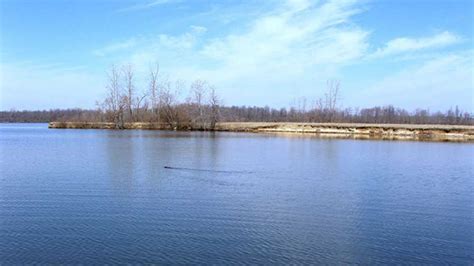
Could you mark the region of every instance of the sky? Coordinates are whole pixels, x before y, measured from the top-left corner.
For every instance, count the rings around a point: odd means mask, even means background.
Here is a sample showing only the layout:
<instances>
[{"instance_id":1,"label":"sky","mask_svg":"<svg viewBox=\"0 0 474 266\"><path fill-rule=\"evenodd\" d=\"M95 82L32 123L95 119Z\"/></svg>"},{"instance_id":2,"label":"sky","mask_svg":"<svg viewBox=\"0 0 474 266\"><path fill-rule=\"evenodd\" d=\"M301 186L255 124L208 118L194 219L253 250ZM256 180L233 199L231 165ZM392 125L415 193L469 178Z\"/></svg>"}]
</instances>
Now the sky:
<instances>
[{"instance_id":1,"label":"sky","mask_svg":"<svg viewBox=\"0 0 474 266\"><path fill-rule=\"evenodd\" d=\"M184 81L187 86L195 79L204 79L215 86L225 105L251 105L276 107L289 107L305 97L309 105L325 94L327 80L338 80L341 86L339 108L361 108L390 104L410 110L421 108L437 111L457 106L469 112L474 112L474 0L344 0L322 1L298 0L188 0L0 0L0 110L35 110L57 108L94 108L106 93L107 71L112 65L130 64L136 69L137 90L145 90L147 74L151 65L159 63L161 79ZM179 97L186 97L189 92L183 91Z\"/></svg>"}]
</instances>

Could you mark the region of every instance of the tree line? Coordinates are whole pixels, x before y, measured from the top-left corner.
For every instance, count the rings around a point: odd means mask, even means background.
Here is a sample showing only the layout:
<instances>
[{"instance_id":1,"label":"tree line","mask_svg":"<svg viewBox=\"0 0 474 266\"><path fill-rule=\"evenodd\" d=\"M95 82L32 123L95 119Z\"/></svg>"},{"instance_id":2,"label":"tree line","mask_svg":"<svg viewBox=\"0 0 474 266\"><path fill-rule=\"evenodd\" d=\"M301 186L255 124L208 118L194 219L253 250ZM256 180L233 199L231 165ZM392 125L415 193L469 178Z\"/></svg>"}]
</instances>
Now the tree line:
<instances>
[{"instance_id":1,"label":"tree line","mask_svg":"<svg viewBox=\"0 0 474 266\"><path fill-rule=\"evenodd\" d=\"M411 112L391 105L368 108L340 108L340 82L336 80L327 81L326 91L322 97L309 101L305 98L301 98L294 102L291 107L278 109L269 107L243 106L224 106L217 92L216 87L204 80L193 80L187 89L183 80L171 80L160 75L160 69L158 63L149 68L146 86L138 88L136 75L132 65L128 64L121 66L112 66L107 73L106 95L103 100L98 102L96 110L75 109L39 111L0 111L0 122L39 122L62 121L93 122L113 122L118 130L122 128L126 122L149 122L166 124L169 128L184 129L213 130L217 122L326 122L349 123L365 123L428 124L474 125L474 119L473 114L460 110L457 106L444 112L431 112L425 109L418 109ZM183 93L187 93L187 97L183 98Z\"/></svg>"},{"instance_id":2,"label":"tree line","mask_svg":"<svg viewBox=\"0 0 474 266\"><path fill-rule=\"evenodd\" d=\"M327 122L350 123L407 124L438 124L461 125L474 125L474 119L472 114L453 108L445 112L430 112L427 110L420 109L410 112L404 109L391 106L378 107L358 109L349 108L338 110L332 115L334 119L329 119L327 113L316 110L311 110L304 112L296 108L286 108L276 109L268 107L244 106L219 106L218 110L219 116L217 121L222 122ZM31 111L20 111L16 110L4 111L0 111L0 122L5 123L43 123L55 121L98 122L112 122L103 111L97 110L73 109L51 109L53 110ZM146 110L146 116L153 117L151 110ZM140 120L144 122L152 122L156 120ZM185 106L178 108L183 110Z\"/></svg>"}]
</instances>

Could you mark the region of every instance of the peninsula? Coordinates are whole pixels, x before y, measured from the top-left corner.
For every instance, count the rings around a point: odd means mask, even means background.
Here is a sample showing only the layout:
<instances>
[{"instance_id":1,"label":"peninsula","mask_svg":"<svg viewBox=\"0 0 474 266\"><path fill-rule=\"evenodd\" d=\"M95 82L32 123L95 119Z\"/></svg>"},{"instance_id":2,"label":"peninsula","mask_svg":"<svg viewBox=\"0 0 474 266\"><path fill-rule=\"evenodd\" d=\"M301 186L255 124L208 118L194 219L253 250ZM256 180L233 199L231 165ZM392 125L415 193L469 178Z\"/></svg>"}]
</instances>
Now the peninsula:
<instances>
[{"instance_id":1,"label":"peninsula","mask_svg":"<svg viewBox=\"0 0 474 266\"><path fill-rule=\"evenodd\" d=\"M265 122L218 122L213 129L204 129L208 131L252 132L257 133L280 133L303 134L310 134L321 137L336 138L371 139L402 140L450 141L463 142L474 142L474 126L462 125L431 125L409 124L380 124L358 123L317 123ZM60 129L116 129L115 124L108 122L49 122L49 128ZM196 128L191 125L183 126L179 128L173 127L166 123L138 122L129 122L124 124L122 129L165 130L204 130L200 128Z\"/></svg>"}]
</instances>

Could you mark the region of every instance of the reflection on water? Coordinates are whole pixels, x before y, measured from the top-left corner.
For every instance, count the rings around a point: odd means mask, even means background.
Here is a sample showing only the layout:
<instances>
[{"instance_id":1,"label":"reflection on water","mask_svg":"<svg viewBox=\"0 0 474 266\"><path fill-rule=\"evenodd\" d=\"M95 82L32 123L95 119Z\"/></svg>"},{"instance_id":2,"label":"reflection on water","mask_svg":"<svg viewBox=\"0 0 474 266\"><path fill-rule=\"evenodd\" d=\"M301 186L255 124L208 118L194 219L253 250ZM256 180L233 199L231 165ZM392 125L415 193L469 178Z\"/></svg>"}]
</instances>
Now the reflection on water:
<instances>
[{"instance_id":1,"label":"reflection on water","mask_svg":"<svg viewBox=\"0 0 474 266\"><path fill-rule=\"evenodd\" d=\"M370 141L346 140L231 133L88 130L48 130L45 125L0 125L0 264L62 263L66 264L141 263L271 263L360 263L365 264L416 263L473 264L473 221L473 144Z\"/></svg>"}]
</instances>

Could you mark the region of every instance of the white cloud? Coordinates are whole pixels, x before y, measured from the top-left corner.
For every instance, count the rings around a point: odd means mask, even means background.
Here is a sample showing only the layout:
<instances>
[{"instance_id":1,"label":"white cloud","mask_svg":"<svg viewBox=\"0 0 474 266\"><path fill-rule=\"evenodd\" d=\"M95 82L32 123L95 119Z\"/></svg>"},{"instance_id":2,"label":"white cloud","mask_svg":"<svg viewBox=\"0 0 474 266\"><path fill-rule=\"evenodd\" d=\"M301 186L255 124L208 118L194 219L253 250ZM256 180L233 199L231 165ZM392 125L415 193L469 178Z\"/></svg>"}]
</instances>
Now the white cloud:
<instances>
[{"instance_id":1,"label":"white cloud","mask_svg":"<svg viewBox=\"0 0 474 266\"><path fill-rule=\"evenodd\" d=\"M447 54L428 60L416 66L408 67L401 71L386 76L374 82L368 89L361 90L354 95L354 102L366 102L366 106L383 105L391 104L411 109L418 108L429 108L434 111L439 110L448 109L454 105L458 105L465 110L474 111L474 93L473 89L474 85L474 66L473 61L474 55L474 51Z\"/></svg>"},{"instance_id":2,"label":"white cloud","mask_svg":"<svg viewBox=\"0 0 474 266\"><path fill-rule=\"evenodd\" d=\"M139 44L127 50L109 49L125 45L113 44L98 51L110 51L110 56L123 61L130 61L137 66L148 66L149 62L158 59L160 63L169 73L187 80L199 77L207 79L229 92L236 103L260 104L266 101L263 97L260 103L241 97L257 98L259 92L285 89L284 86L299 86L293 90L313 90L314 78L322 81L334 76L338 66L351 63L363 57L368 47L368 32L350 23L351 17L360 12L356 1L348 0L331 1L315 4L311 1L299 0L291 0L274 7L254 19L244 23L237 29L231 29L223 34L212 37L207 36L207 28L192 26L190 31L179 35L163 35L151 36L141 39Z\"/></svg>"},{"instance_id":3,"label":"white cloud","mask_svg":"<svg viewBox=\"0 0 474 266\"><path fill-rule=\"evenodd\" d=\"M131 48L137 45L139 43L138 42L137 38L131 38L131 39L121 42L114 43L109 45L93 51L93 54L99 56L105 56L110 54Z\"/></svg>"},{"instance_id":4,"label":"white cloud","mask_svg":"<svg viewBox=\"0 0 474 266\"><path fill-rule=\"evenodd\" d=\"M125 12L142 10L151 8L162 5L174 2L179 2L182 0L155 0L151 1L148 1L150 2L140 4L129 6L116 10L116 12Z\"/></svg>"},{"instance_id":5,"label":"white cloud","mask_svg":"<svg viewBox=\"0 0 474 266\"><path fill-rule=\"evenodd\" d=\"M371 55L371 56L376 58L395 55L408 52L412 52L427 49L446 47L447 46L458 43L462 40L460 37L448 31L443 32L433 36L420 38L406 38L408 37L398 38L394 39L386 43L385 47L379 49Z\"/></svg>"},{"instance_id":6,"label":"white cloud","mask_svg":"<svg viewBox=\"0 0 474 266\"><path fill-rule=\"evenodd\" d=\"M440 54L441 49L462 41L462 37L448 31L428 36L415 38L401 37L388 41L383 47L370 51L369 37L372 33L355 23L354 17L362 12L360 0L331 0L327 1L287 0L286 2L276 1L250 1L229 7L224 4L210 5L209 10L185 20L206 25L191 25L186 29L174 34L139 35L107 45L92 51L98 65L106 66L115 63L132 63L137 69L138 80L144 84L143 74L147 73L150 63L158 61L164 72L169 73L170 77L189 81L196 78L207 79L218 87L227 104L239 104L285 106L294 98L304 95L310 98L322 95L327 79L341 78L345 90L353 90L341 75L345 66L365 68L362 75L352 79L366 84L372 82L370 88L355 94L351 105L398 104L407 107L429 105L429 100L423 96L423 92L438 97L432 101L444 106L459 102L472 102L472 53L462 54L454 52L448 56ZM3 103L16 102L24 96L24 108L28 108L28 102L35 106L47 107L48 97L34 99L32 95L40 95L41 90L51 88L50 94L65 98L57 101L67 107L78 106L90 107L103 91L104 72L93 74L76 67L66 68L62 65L38 65L26 61L23 65L1 65L0 90L3 109L8 107ZM383 58L408 58L403 62L405 70L380 78L370 73L371 68L387 68ZM158 6L181 0L156 0L123 8L119 12L141 10Z\"/></svg>"},{"instance_id":7,"label":"white cloud","mask_svg":"<svg viewBox=\"0 0 474 266\"><path fill-rule=\"evenodd\" d=\"M130 62L145 72L151 62L158 60L163 69L174 78L189 80L196 78L206 79L217 85L222 91L227 103L234 104L249 104L281 106L287 105L293 97L321 95L326 80L340 77L340 71L344 66L362 64L369 59L378 59L385 57L419 55L460 42L462 38L448 31L431 36L418 38L395 38L374 52L369 51L369 32L353 23L353 17L362 12L360 2L353 0L327 1L316 3L304 0L289 0L273 6L257 16L254 14L242 22L238 28L228 28L223 32L214 32L211 24L208 29L200 26L190 26L189 30L183 33L174 35L161 34L136 38L110 45L98 50L104 53L111 62ZM428 62L426 67L407 67L407 73L398 77L392 76L395 86L388 86L390 81L381 82L372 90L375 95L392 95L397 96L397 92L382 94L379 88L383 91L396 90L400 85L409 88L415 87L402 82L403 78L410 80L419 80L408 76L416 73L419 77L428 78L439 74L441 70L428 72ZM444 64L442 69L460 86L458 82L466 81L466 72L455 65ZM432 83L431 87L445 92L445 81L440 81L439 85ZM431 60L439 55L432 54L424 60ZM360 99L359 105L368 100ZM365 77L373 81L375 77Z\"/></svg>"},{"instance_id":8,"label":"white cloud","mask_svg":"<svg viewBox=\"0 0 474 266\"><path fill-rule=\"evenodd\" d=\"M201 26L191 25L188 32L178 35L159 34L155 35L134 37L124 40L109 44L101 48L94 50L93 54L97 56L117 59L117 57L122 60L127 60L141 54L145 54L151 57L160 54L164 54L163 52L169 52L194 49L194 47L199 37L207 31L207 28Z\"/></svg>"}]
</instances>

